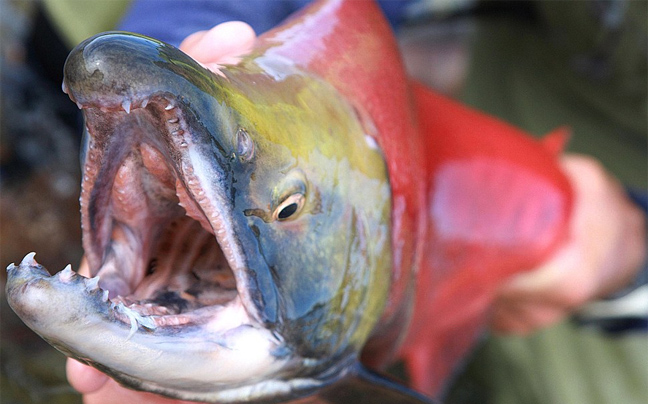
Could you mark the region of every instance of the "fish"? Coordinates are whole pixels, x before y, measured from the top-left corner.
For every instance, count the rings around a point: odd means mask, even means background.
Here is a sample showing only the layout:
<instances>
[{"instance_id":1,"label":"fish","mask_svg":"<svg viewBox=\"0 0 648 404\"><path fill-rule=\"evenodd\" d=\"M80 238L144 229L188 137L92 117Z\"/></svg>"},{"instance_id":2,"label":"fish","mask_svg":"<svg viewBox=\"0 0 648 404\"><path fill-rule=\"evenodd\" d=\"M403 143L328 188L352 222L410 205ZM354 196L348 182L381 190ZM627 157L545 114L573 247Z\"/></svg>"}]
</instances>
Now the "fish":
<instances>
[{"instance_id":1,"label":"fish","mask_svg":"<svg viewBox=\"0 0 648 404\"><path fill-rule=\"evenodd\" d=\"M251 53L213 73L176 48L152 38L125 32L105 32L80 43L67 58L63 89L83 112L85 123L82 159L81 208L84 256L82 266L92 277L81 276L69 267L52 276L30 255L8 267L7 294L10 306L30 328L64 354L99 369L127 387L186 400L227 403L429 403L439 396L486 328L489 310L499 286L511 276L540 264L566 240L573 201L571 186L557 163L567 131L560 129L539 141L512 126L436 94L406 76L392 30L373 1L323 0L314 2L257 39ZM377 373L396 360L403 361L410 386Z\"/></svg>"}]
</instances>

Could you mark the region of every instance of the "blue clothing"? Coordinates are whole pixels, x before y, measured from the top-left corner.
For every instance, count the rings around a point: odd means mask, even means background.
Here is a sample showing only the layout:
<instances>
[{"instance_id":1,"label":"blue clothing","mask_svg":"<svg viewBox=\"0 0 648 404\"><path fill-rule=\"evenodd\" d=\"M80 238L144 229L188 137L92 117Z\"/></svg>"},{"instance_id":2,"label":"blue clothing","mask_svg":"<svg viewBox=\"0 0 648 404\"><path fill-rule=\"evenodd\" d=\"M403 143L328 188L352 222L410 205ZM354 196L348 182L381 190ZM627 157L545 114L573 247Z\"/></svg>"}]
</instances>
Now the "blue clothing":
<instances>
[{"instance_id":1,"label":"blue clothing","mask_svg":"<svg viewBox=\"0 0 648 404\"><path fill-rule=\"evenodd\" d=\"M135 0L119 26L120 30L140 33L163 41L176 46L188 35L200 30L207 30L220 23L230 21L243 21L249 24L258 35L274 27L291 14L308 4L310 0L242 0L236 1L212 0L173 1L167 0ZM379 2L391 25L395 27L403 21L406 8L411 1L394 1L384 0Z\"/></svg>"}]
</instances>

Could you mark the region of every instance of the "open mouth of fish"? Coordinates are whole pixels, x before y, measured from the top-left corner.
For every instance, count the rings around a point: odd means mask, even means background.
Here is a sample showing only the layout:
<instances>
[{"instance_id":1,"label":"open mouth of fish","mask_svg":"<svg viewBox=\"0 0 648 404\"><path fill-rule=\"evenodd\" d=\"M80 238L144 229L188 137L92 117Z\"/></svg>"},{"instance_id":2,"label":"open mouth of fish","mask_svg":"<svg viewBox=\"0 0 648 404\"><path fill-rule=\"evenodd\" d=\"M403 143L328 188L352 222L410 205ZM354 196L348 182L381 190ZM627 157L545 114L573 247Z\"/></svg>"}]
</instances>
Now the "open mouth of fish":
<instances>
[{"instance_id":1,"label":"open mouth of fish","mask_svg":"<svg viewBox=\"0 0 648 404\"><path fill-rule=\"evenodd\" d=\"M85 255L82 270L89 278L77 274L68 267L51 278L30 253L18 266L9 266L8 297L15 311L40 335L66 354L99 368L126 385L185 399L218 399L224 402L266 394L280 383L272 378L288 361L281 337L266 326L263 309L267 300L259 296L233 225L231 196L225 192L226 173L221 169L222 157L214 155L209 133L197 119L191 104L179 91L161 91L158 82L119 93L114 84L108 92L93 80L100 68L93 73L86 48L82 67L74 67L83 78L67 77L63 88L83 111L85 119L82 192L80 198ZM219 390L227 391L222 395L210 395Z\"/></svg>"},{"instance_id":2,"label":"open mouth of fish","mask_svg":"<svg viewBox=\"0 0 648 404\"><path fill-rule=\"evenodd\" d=\"M243 259L227 219L228 214L213 194L208 195L194 166L186 160L178 167L168 163L174 160L168 154L191 148L190 141L181 135L190 131L178 107L162 96L142 100L135 105L88 107L87 115L100 114L102 126L107 116L116 127L107 148L96 146L95 128L89 127L81 199L86 256L89 273L100 278L98 285L114 304L119 304L122 310L121 320L128 324L140 316L146 316L150 327L189 325L210 322L212 327L227 329L253 322L242 303L248 293L246 287L238 291L235 270L243 267ZM160 144L159 139L170 139L176 145ZM103 166L96 165L98 161L105 162Z\"/></svg>"}]
</instances>

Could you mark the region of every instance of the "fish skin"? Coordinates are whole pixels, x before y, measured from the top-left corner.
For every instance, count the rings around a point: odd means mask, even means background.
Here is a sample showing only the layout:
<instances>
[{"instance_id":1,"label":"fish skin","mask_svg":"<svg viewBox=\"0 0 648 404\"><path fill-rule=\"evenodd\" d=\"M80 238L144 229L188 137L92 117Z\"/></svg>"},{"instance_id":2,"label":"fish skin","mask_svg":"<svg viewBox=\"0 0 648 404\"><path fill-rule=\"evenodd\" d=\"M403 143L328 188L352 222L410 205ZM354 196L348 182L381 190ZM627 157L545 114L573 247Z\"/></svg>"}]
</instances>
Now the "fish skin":
<instances>
[{"instance_id":1,"label":"fish skin","mask_svg":"<svg viewBox=\"0 0 648 404\"><path fill-rule=\"evenodd\" d=\"M315 2L281 26L261 36L249 59L258 61L288 60L298 68L321 77L343 95L355 111L363 128L377 143L385 157L391 194L391 274L388 298L371 336L363 351L363 363L378 369L398 357L404 359L413 387L432 396L439 395L447 381L485 327L489 305L493 300L497 286L514 273L537 265L565 239L573 196L569 184L558 166L556 154L517 129L431 93L407 78L390 28L373 2L333 0ZM470 193L456 193L447 184L473 185ZM210 78L200 72L199 88L211 90ZM235 67L223 67L225 75L236 83ZM262 320L272 324L277 313L265 312ZM493 206L484 219L479 215L484 206ZM538 212L551 219L547 222L538 222ZM168 86L168 81L161 77L157 84ZM517 222L519 209L523 210L521 225ZM511 202L501 201L503 190ZM124 93L113 101L121 103Z\"/></svg>"}]
</instances>

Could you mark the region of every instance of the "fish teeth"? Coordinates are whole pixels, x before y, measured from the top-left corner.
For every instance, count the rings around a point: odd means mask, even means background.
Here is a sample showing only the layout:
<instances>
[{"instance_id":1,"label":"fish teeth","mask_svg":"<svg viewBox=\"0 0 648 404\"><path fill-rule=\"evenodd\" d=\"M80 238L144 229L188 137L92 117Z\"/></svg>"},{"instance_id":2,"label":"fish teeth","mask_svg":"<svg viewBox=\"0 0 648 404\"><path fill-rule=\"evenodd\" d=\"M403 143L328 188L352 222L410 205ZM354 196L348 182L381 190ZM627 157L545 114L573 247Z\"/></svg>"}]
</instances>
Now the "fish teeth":
<instances>
[{"instance_id":1,"label":"fish teeth","mask_svg":"<svg viewBox=\"0 0 648 404\"><path fill-rule=\"evenodd\" d=\"M99 276L95 276L95 277L85 280L85 286L87 291L90 292L99 289L98 282L99 284Z\"/></svg>"},{"instance_id":2,"label":"fish teeth","mask_svg":"<svg viewBox=\"0 0 648 404\"><path fill-rule=\"evenodd\" d=\"M65 283L69 282L78 275L73 271L72 270L71 265L68 264L63 270L58 273L59 280Z\"/></svg>"},{"instance_id":3,"label":"fish teeth","mask_svg":"<svg viewBox=\"0 0 648 404\"><path fill-rule=\"evenodd\" d=\"M166 112L167 111L174 109L176 107L173 104L169 103L165 108Z\"/></svg>"},{"instance_id":4,"label":"fish teeth","mask_svg":"<svg viewBox=\"0 0 648 404\"><path fill-rule=\"evenodd\" d=\"M124 100L121 105L124 111L128 114L130 113L131 105L131 101L127 99L128 100Z\"/></svg>"},{"instance_id":5,"label":"fish teeth","mask_svg":"<svg viewBox=\"0 0 648 404\"><path fill-rule=\"evenodd\" d=\"M141 102L141 108L146 108L147 104L148 105L149 100L150 99L146 98Z\"/></svg>"},{"instance_id":6,"label":"fish teeth","mask_svg":"<svg viewBox=\"0 0 648 404\"><path fill-rule=\"evenodd\" d=\"M104 302L108 302L109 296L109 292L108 290L104 290L102 295L101 300Z\"/></svg>"},{"instance_id":7,"label":"fish teeth","mask_svg":"<svg viewBox=\"0 0 648 404\"><path fill-rule=\"evenodd\" d=\"M34 258L36 253L34 252L30 252L24 257L20 264L20 266L34 266L38 265Z\"/></svg>"}]
</instances>

